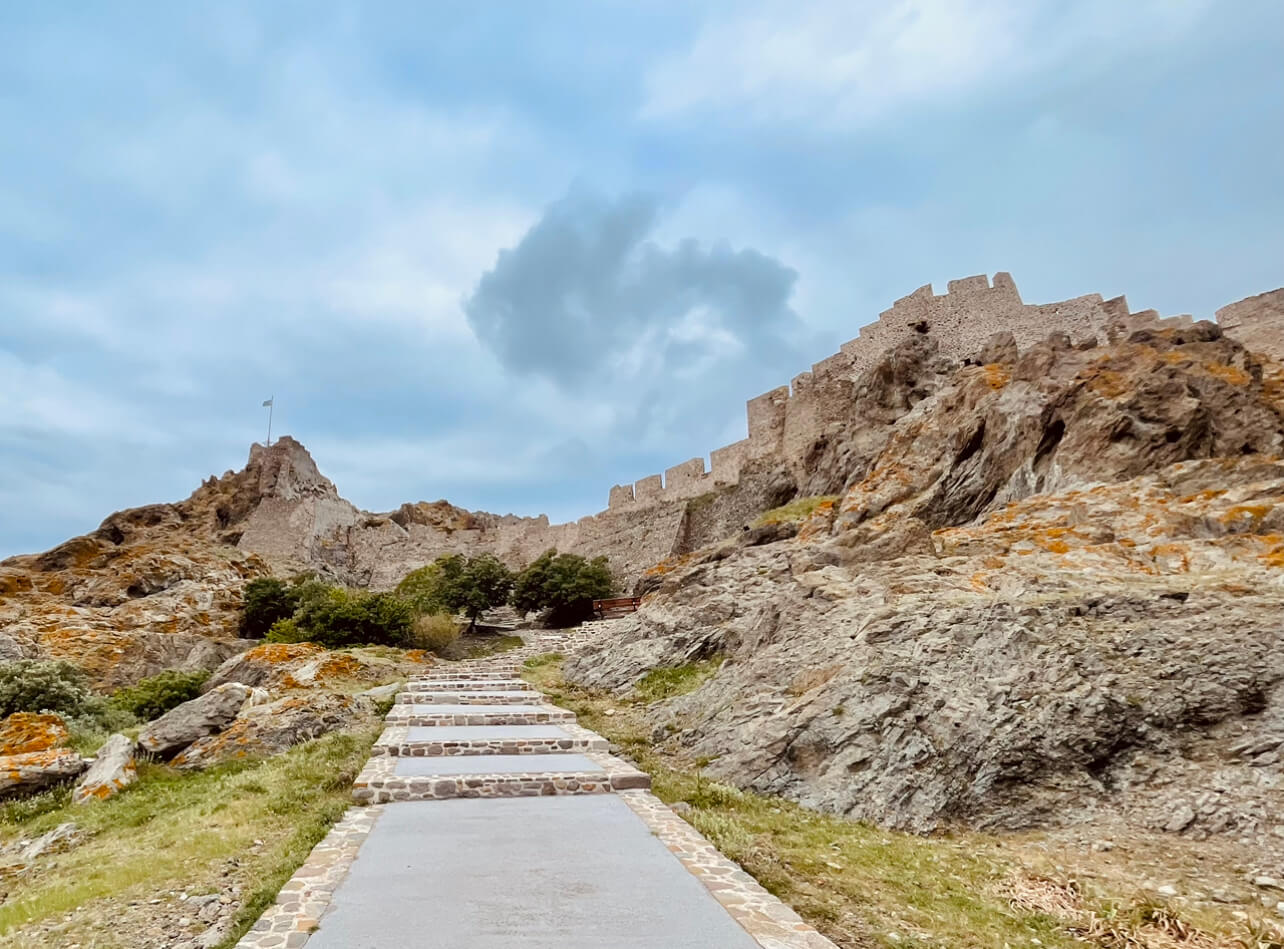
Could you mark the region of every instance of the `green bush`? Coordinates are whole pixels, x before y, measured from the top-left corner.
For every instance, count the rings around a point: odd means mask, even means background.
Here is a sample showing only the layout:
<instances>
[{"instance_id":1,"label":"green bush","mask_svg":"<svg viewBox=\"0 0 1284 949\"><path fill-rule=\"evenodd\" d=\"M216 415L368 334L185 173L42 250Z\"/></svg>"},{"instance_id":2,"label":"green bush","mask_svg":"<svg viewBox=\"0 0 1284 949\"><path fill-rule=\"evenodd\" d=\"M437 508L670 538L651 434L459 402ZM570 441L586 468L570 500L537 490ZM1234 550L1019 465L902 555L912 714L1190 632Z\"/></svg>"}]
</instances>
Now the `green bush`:
<instances>
[{"instance_id":1,"label":"green bush","mask_svg":"<svg viewBox=\"0 0 1284 949\"><path fill-rule=\"evenodd\" d=\"M284 581L271 577L252 579L243 590L243 609L239 626L239 635L246 638L259 638L264 636L278 620L291 618L298 607L300 596L299 584L287 585Z\"/></svg>"},{"instance_id":2,"label":"green bush","mask_svg":"<svg viewBox=\"0 0 1284 949\"><path fill-rule=\"evenodd\" d=\"M354 645L385 645L404 646L412 642L414 610L408 601L389 593L370 593L326 586L315 581L300 585L300 603L292 619L278 620L269 631L267 639L274 642L292 642L309 641L332 648Z\"/></svg>"},{"instance_id":3,"label":"green bush","mask_svg":"<svg viewBox=\"0 0 1284 949\"><path fill-rule=\"evenodd\" d=\"M0 664L0 718L16 712L33 712L50 711L66 716L94 716L101 711L102 701L91 692L87 676L83 671L72 663L60 660L19 660Z\"/></svg>"},{"instance_id":4,"label":"green bush","mask_svg":"<svg viewBox=\"0 0 1284 949\"><path fill-rule=\"evenodd\" d=\"M166 670L132 686L119 689L111 696L110 704L116 708L125 711L143 721L151 721L177 706L198 696L200 687L211 674L206 670Z\"/></svg>"},{"instance_id":5,"label":"green bush","mask_svg":"<svg viewBox=\"0 0 1284 949\"><path fill-rule=\"evenodd\" d=\"M416 616L413 626L413 646L439 653L459 639L461 633L460 626L451 615L443 613L431 613Z\"/></svg>"},{"instance_id":6,"label":"green bush","mask_svg":"<svg viewBox=\"0 0 1284 949\"><path fill-rule=\"evenodd\" d=\"M411 602L416 612L422 615L445 612L462 613L469 619L471 628L486 610L505 603L513 586L513 575L502 562L489 553L467 559L459 554L439 556L436 561L407 575L397 587L397 594Z\"/></svg>"},{"instance_id":7,"label":"green bush","mask_svg":"<svg viewBox=\"0 0 1284 949\"><path fill-rule=\"evenodd\" d=\"M610 597L614 583L606 557L602 556L589 561L578 555L557 553L556 549L550 549L525 568L515 579L510 603L521 612L541 611L546 613L545 623L556 627L575 625L591 616L592 600Z\"/></svg>"}]
</instances>

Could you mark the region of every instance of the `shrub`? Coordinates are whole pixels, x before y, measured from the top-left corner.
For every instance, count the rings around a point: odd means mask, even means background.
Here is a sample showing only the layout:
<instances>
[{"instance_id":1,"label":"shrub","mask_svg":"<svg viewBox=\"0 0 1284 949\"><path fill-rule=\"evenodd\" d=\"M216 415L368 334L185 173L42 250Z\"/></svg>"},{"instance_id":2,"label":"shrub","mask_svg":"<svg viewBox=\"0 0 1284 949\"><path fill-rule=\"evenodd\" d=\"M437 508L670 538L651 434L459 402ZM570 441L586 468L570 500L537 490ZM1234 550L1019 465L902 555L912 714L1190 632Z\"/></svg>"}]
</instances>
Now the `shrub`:
<instances>
[{"instance_id":1,"label":"shrub","mask_svg":"<svg viewBox=\"0 0 1284 949\"><path fill-rule=\"evenodd\" d=\"M546 611L545 622L553 626L565 626L578 624L591 615L592 600L609 597L613 588L613 579L605 556L588 561L579 555L557 553L556 549L550 549L525 568L516 578L511 597L512 606L524 612Z\"/></svg>"},{"instance_id":2,"label":"shrub","mask_svg":"<svg viewBox=\"0 0 1284 949\"><path fill-rule=\"evenodd\" d=\"M440 652L455 642L461 634L460 626L451 615L443 613L430 613L417 616L413 625L413 645L419 648Z\"/></svg>"},{"instance_id":3,"label":"shrub","mask_svg":"<svg viewBox=\"0 0 1284 949\"><path fill-rule=\"evenodd\" d=\"M505 603L513 586L513 575L502 562L489 553L467 559L459 554L439 556L436 561L407 575L397 587L397 594L409 600L418 614L449 612L463 613L469 618L471 628L486 610Z\"/></svg>"},{"instance_id":4,"label":"shrub","mask_svg":"<svg viewBox=\"0 0 1284 949\"><path fill-rule=\"evenodd\" d=\"M410 602L417 615L427 615L443 612L447 609L443 595L446 585L441 561L447 558L438 558L438 561L412 571L397 585L395 593Z\"/></svg>"},{"instance_id":5,"label":"shrub","mask_svg":"<svg viewBox=\"0 0 1284 949\"><path fill-rule=\"evenodd\" d=\"M313 581L305 586L298 609L291 620L276 623L268 636L272 641L283 642L311 641L328 647L369 644L403 646L412 641L414 610L409 602L391 593L368 593L324 586Z\"/></svg>"},{"instance_id":6,"label":"shrub","mask_svg":"<svg viewBox=\"0 0 1284 949\"><path fill-rule=\"evenodd\" d=\"M268 632L265 638L267 642L276 643L295 643L306 642L308 638L307 634L299 629L293 618L277 620Z\"/></svg>"},{"instance_id":7,"label":"shrub","mask_svg":"<svg viewBox=\"0 0 1284 949\"><path fill-rule=\"evenodd\" d=\"M101 710L102 702L92 693L86 674L72 663L60 660L18 660L0 664L0 718L16 712L32 712L51 711L66 716L94 716Z\"/></svg>"},{"instance_id":8,"label":"shrub","mask_svg":"<svg viewBox=\"0 0 1284 949\"><path fill-rule=\"evenodd\" d=\"M246 584L243 593L243 609L239 626L239 635L246 638L262 638L277 621L290 618L295 612L299 604L300 590L298 584L288 585L280 579L268 577L255 579Z\"/></svg>"},{"instance_id":9,"label":"shrub","mask_svg":"<svg viewBox=\"0 0 1284 949\"><path fill-rule=\"evenodd\" d=\"M111 705L134 716L143 721L150 721L177 706L198 696L200 687L211 674L206 670L166 670L156 675L145 679L133 686L118 689L111 697Z\"/></svg>"}]
</instances>

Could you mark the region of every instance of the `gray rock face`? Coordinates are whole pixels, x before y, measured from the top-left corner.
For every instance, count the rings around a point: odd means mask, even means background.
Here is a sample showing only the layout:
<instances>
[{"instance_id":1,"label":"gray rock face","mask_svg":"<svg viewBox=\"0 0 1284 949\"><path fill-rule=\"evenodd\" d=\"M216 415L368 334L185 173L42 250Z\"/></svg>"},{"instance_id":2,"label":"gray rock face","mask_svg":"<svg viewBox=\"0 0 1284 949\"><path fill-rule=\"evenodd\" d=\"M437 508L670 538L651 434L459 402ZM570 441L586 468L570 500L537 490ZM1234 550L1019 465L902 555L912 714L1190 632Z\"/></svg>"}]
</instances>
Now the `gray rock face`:
<instances>
[{"instance_id":1,"label":"gray rock face","mask_svg":"<svg viewBox=\"0 0 1284 949\"><path fill-rule=\"evenodd\" d=\"M238 716L221 733L200 739L177 755L172 762L177 768L198 769L219 762L251 756L267 756L282 752L295 745L333 731L351 727L363 721L373 721L374 702L367 698L323 691L297 692L264 704L253 702L246 705Z\"/></svg>"},{"instance_id":2,"label":"gray rock face","mask_svg":"<svg viewBox=\"0 0 1284 949\"><path fill-rule=\"evenodd\" d=\"M1226 531L1246 519L1263 525L1284 512L1284 465L1248 458L1191 463L1119 484L1033 497L967 527L921 533L923 549L896 543L851 558L840 528L806 525L798 538L712 554L667 576L637 615L617 621L598 646L567 660L566 675L582 685L627 692L648 670L721 654L727 658L716 675L695 692L651 707L656 734L692 757L712 758L708 774L755 790L782 794L808 805L897 828L927 831L959 819L983 827L1021 827L1069 820L1105 808L1123 808L1147 826L1190 834L1266 835L1284 804L1284 770L1271 758L1284 717L1284 549L1273 533L1260 540Z\"/></svg>"},{"instance_id":3,"label":"gray rock face","mask_svg":"<svg viewBox=\"0 0 1284 949\"><path fill-rule=\"evenodd\" d=\"M72 797L73 803L82 804L111 797L135 781L137 777L135 758L135 743L125 735L115 733L98 750L93 763L77 784Z\"/></svg>"},{"instance_id":4,"label":"gray rock face","mask_svg":"<svg viewBox=\"0 0 1284 949\"><path fill-rule=\"evenodd\" d=\"M168 757L206 736L218 733L230 724L254 693L249 686L234 682L223 684L196 698L178 706L144 727L138 737L139 748L163 757Z\"/></svg>"},{"instance_id":5,"label":"gray rock face","mask_svg":"<svg viewBox=\"0 0 1284 949\"><path fill-rule=\"evenodd\" d=\"M0 757L0 799L29 795L52 787L77 776L88 767L88 762L70 749L53 748L45 750Z\"/></svg>"}]
</instances>

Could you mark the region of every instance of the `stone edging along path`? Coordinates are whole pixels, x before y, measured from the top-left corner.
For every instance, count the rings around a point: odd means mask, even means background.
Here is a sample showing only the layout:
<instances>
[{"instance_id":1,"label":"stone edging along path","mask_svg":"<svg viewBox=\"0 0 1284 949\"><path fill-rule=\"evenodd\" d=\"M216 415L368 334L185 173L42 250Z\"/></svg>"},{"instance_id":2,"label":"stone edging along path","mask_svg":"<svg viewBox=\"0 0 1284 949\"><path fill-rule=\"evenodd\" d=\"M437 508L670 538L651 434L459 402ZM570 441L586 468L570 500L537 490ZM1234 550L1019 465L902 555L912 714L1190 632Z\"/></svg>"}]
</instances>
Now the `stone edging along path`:
<instances>
[{"instance_id":1,"label":"stone edging along path","mask_svg":"<svg viewBox=\"0 0 1284 949\"><path fill-rule=\"evenodd\" d=\"M237 944L237 949L302 949L323 921L333 897L356 860L359 849L387 808L448 805L402 805L401 801L614 793L675 858L674 872L689 873L761 949L835 949L831 943L720 852L694 828L649 792L650 776L608 753L606 740L574 723L574 714L544 703L544 696L517 677L524 659L550 651L566 652L601 632L591 629L567 633L536 633L522 648L488 659L450 665L409 683L388 716L385 729L353 788L354 799L365 806L352 807L321 841L252 928ZM453 692L529 691L529 706L477 703L433 697L453 717L434 716L414 693ZM540 719L510 711L538 706ZM609 846L609 841L595 841L584 846ZM449 738L428 737L439 731Z\"/></svg>"}]
</instances>

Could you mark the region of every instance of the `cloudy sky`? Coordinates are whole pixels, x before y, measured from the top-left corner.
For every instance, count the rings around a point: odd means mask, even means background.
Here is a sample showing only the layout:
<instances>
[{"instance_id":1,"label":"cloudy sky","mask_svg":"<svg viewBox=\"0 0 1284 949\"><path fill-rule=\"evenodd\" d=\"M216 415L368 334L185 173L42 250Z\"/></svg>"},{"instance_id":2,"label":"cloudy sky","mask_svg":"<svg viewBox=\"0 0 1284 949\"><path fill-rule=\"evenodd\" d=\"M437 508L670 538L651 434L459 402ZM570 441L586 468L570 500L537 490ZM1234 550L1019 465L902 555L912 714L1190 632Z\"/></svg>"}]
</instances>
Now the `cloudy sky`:
<instances>
[{"instance_id":1,"label":"cloudy sky","mask_svg":"<svg viewBox=\"0 0 1284 949\"><path fill-rule=\"evenodd\" d=\"M1284 4L1276 0L761 0L307 3L4 4L0 26L0 556L52 546L123 507L185 497L204 476L240 466L267 423L261 400L277 397L276 432L296 435L347 497L372 511L439 496L471 508L571 518L603 508L608 490L744 436L743 402L826 356L896 298L926 282L1009 269L1029 302L1126 292L1133 306L1210 316L1217 305L1284 284Z\"/></svg>"}]
</instances>

